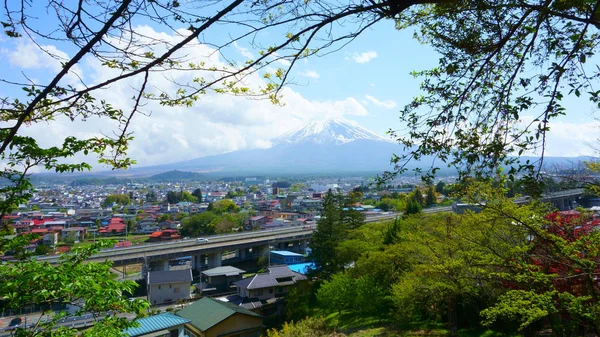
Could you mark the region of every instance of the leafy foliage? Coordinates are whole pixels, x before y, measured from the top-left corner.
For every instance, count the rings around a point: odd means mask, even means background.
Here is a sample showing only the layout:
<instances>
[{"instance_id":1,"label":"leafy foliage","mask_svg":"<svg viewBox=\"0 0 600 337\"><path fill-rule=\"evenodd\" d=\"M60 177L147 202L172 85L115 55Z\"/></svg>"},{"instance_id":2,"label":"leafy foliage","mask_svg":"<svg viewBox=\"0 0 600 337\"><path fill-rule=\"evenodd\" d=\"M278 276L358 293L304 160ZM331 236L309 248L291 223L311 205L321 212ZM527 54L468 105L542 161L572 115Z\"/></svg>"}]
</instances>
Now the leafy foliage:
<instances>
[{"instance_id":1,"label":"leafy foliage","mask_svg":"<svg viewBox=\"0 0 600 337\"><path fill-rule=\"evenodd\" d=\"M107 207L114 205L112 204L125 205L123 206L131 204L130 203L130 199L129 195L123 194L111 194L106 197L102 204L102 207L106 208Z\"/></svg>"},{"instance_id":2,"label":"leafy foliage","mask_svg":"<svg viewBox=\"0 0 600 337\"><path fill-rule=\"evenodd\" d=\"M97 252L99 248L111 246L112 242L98 242L87 248L76 249L62 256L59 264L55 265L33 259L29 259L26 253L18 261L5 265L0 270L0 277L3 281L0 285L0 296L3 307L9 309L19 309L29 305L46 306L66 304L79 306L78 310L72 314L65 311L58 315L53 316L50 321L29 322L34 324L34 328L49 331L56 328L51 334L58 336L75 335L78 331L67 326L57 327L57 321L63 318L79 315L83 313L93 313L97 322L93 327L84 332L84 336L119 336L122 330L135 324L120 315L124 313L131 313L139 317L143 316L145 311L148 307L148 302L140 300L130 301L125 295L132 294L137 284L131 281L118 281L110 276L111 262L98 263L94 262L84 263L93 253ZM12 249L20 243L12 242L2 242L4 247ZM25 335L25 328L17 328L17 335Z\"/></svg>"},{"instance_id":3,"label":"leafy foliage","mask_svg":"<svg viewBox=\"0 0 600 337\"><path fill-rule=\"evenodd\" d=\"M471 0L443 2L432 5L412 8L401 13L396 20L398 29L417 27L416 38L431 45L441 56L438 66L429 70L414 72L414 76L422 78L421 88L423 92L402 110L400 118L408 124L406 135L391 131L411 153L394 158L401 172L407 161L434 154L442 163L433 166L429 173L435 173L441 165L447 164L458 168L462 176L493 176L505 165L509 166L508 175L513 176L522 171L535 180L543 167L543 159L537 163L520 160L512 154L520 155L536 149L543 154L551 121L567 113L562 102L569 96L576 98L585 97L595 106L600 103L599 92L593 87L599 76L597 69L587 61L598 52L598 28L600 24L598 13L598 2L594 0L568 1L519 1L509 0L493 1ZM534 114L533 120L523 120L524 115Z\"/></svg>"}]
</instances>

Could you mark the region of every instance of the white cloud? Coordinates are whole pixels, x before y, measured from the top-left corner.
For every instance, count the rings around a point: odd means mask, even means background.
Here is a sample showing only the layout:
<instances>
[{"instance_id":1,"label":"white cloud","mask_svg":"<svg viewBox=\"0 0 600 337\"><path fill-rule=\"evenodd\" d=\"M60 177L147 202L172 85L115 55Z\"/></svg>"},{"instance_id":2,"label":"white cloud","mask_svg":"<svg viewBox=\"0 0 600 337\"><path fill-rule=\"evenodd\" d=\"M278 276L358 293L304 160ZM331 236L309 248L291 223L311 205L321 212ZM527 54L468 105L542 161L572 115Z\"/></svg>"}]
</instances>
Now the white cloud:
<instances>
[{"instance_id":1,"label":"white cloud","mask_svg":"<svg viewBox=\"0 0 600 337\"><path fill-rule=\"evenodd\" d=\"M248 48L242 47L237 44L237 42L234 42L233 44L234 46L243 57L249 59L254 59L254 57L253 53L248 50Z\"/></svg>"},{"instance_id":2,"label":"white cloud","mask_svg":"<svg viewBox=\"0 0 600 337\"><path fill-rule=\"evenodd\" d=\"M598 132L600 125L594 122L589 122L579 123L556 120L549 123L550 130L546 134L546 147L544 153L545 156L551 157L555 156L564 157L593 156L598 156L598 153L593 149L600 144L600 140L598 137ZM529 125L534 118L530 116L525 116L521 118L520 128ZM541 155L539 148L537 152L530 152L525 155ZM538 127L535 123L529 127L533 130Z\"/></svg>"},{"instance_id":3,"label":"white cloud","mask_svg":"<svg viewBox=\"0 0 600 337\"><path fill-rule=\"evenodd\" d=\"M62 63L67 62L69 58L68 54L58 49L52 45L42 45L39 47L30 42L26 43L23 39L19 39L12 49L3 48L2 52L7 56L8 61L11 66L25 70L46 70L56 74L63 68ZM83 77L83 73L81 69L78 65L74 65L61 83L64 84L76 85L81 81L78 79Z\"/></svg>"},{"instance_id":4,"label":"white cloud","mask_svg":"<svg viewBox=\"0 0 600 337\"><path fill-rule=\"evenodd\" d=\"M304 72L299 72L300 75L305 76L311 78L318 79L320 76L320 74L313 70L308 70Z\"/></svg>"},{"instance_id":5,"label":"white cloud","mask_svg":"<svg viewBox=\"0 0 600 337\"><path fill-rule=\"evenodd\" d=\"M397 105L396 101L390 100L381 101L372 96L368 95L365 95L365 98L369 101L377 106L379 106L388 109L392 109L396 107Z\"/></svg>"},{"instance_id":6,"label":"white cloud","mask_svg":"<svg viewBox=\"0 0 600 337\"><path fill-rule=\"evenodd\" d=\"M352 55L352 59L357 63L362 64L370 62L373 59L377 57L377 53L374 51L366 51L368 52L358 53L353 53Z\"/></svg>"},{"instance_id":7,"label":"white cloud","mask_svg":"<svg viewBox=\"0 0 600 337\"><path fill-rule=\"evenodd\" d=\"M137 161L139 166L163 164L243 149L271 147L270 140L312 119L330 116L364 116L369 114L362 103L351 97L341 100L316 101L307 99L287 86L281 90L284 106L273 105L267 100L254 100L217 94L209 92L191 107L165 107L151 101L142 109L150 116L136 115L132 121L130 128L135 138L130 144L128 155ZM23 133L34 137L45 146L57 145L67 136L72 135L84 138L109 134L119 130L113 121L96 118L72 122L66 118L59 118L50 124L36 124L23 129ZM114 84L93 94L98 100L103 99L115 106L126 110L132 107L132 97L142 82L142 77L135 77ZM150 90L173 92L178 88L173 82L183 83L190 82L194 76L200 76L199 72L154 72L149 75ZM227 65L211 47L193 41L176 56L191 60L203 60L218 67ZM89 84L101 82L118 74L118 70L108 69L95 59L87 58L81 64ZM181 40L182 36L155 32L151 27L144 26L136 28L142 35L159 37L173 44ZM254 87L266 83L257 73L246 78L247 85ZM38 69L26 68L31 64L21 64L23 70L31 70L34 75L44 71L47 75L52 69ZM158 54L164 46L155 44L150 47ZM93 158L87 158L88 162L93 163ZM81 160L81 156L72 160Z\"/></svg>"}]
</instances>

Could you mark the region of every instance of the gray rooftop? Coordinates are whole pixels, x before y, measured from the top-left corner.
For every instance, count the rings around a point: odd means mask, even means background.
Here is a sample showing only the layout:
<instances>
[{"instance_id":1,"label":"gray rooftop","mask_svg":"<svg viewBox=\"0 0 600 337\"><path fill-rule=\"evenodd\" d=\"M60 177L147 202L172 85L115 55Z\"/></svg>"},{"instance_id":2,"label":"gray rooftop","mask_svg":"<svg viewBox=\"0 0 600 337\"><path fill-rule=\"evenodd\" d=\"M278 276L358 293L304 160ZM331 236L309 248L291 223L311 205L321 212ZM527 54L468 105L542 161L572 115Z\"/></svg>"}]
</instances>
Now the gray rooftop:
<instances>
[{"instance_id":1,"label":"gray rooftop","mask_svg":"<svg viewBox=\"0 0 600 337\"><path fill-rule=\"evenodd\" d=\"M203 271L202 274L206 275L207 276L217 276L221 275L232 276L243 274L245 271L235 267L231 266L222 266Z\"/></svg>"},{"instance_id":2,"label":"gray rooftop","mask_svg":"<svg viewBox=\"0 0 600 337\"><path fill-rule=\"evenodd\" d=\"M287 266L271 266L266 273L257 274L251 277L246 278L234 283L239 287L247 289L257 289L278 286L288 285L296 283L298 281L308 279L303 275L293 271ZM293 280L289 280L290 276Z\"/></svg>"},{"instance_id":3,"label":"gray rooftop","mask_svg":"<svg viewBox=\"0 0 600 337\"><path fill-rule=\"evenodd\" d=\"M149 272L148 277L148 285L157 284L171 283L186 282L192 282L192 274L191 269L186 269L184 270L158 271L153 271Z\"/></svg>"}]
</instances>

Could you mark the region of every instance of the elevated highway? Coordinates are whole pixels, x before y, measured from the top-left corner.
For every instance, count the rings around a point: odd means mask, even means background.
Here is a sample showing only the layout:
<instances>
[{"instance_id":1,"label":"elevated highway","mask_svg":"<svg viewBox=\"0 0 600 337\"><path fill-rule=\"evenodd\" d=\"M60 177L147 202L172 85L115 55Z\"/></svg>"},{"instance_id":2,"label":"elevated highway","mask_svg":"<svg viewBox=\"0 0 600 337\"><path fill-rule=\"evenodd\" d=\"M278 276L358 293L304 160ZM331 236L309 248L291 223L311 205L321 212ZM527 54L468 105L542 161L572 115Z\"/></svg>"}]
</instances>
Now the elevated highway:
<instances>
[{"instance_id":1,"label":"elevated highway","mask_svg":"<svg viewBox=\"0 0 600 337\"><path fill-rule=\"evenodd\" d=\"M205 256L210 260L211 258L219 260L223 251L237 251L240 257L244 258L245 253L255 254L263 247L274 244L281 248L295 251L304 250L316 226L304 226L260 231L209 237L209 242L197 242L195 238L183 240L139 245L128 247L105 249L96 254L87 261L102 262L108 260L114 261L115 266L139 263L150 263L154 261L160 261L164 263L170 259L185 256ZM38 260L57 264L59 256L38 257ZM210 265L221 265L217 260L206 263ZM199 260L196 264L202 264Z\"/></svg>"},{"instance_id":2,"label":"elevated highway","mask_svg":"<svg viewBox=\"0 0 600 337\"><path fill-rule=\"evenodd\" d=\"M212 267L221 265L223 252L234 252L236 258L243 259L265 255L269 246L274 246L278 249L283 249L303 253L308 245L316 225L312 226L301 226L217 236L210 237L208 242L198 242L194 239L137 245L129 247L115 248L103 250L88 260L99 263L110 259L117 266L141 263L148 265L154 270L164 270L168 268L168 260L185 256L193 256L192 267L197 268ZM569 204L583 195L583 188L546 194L542 197L543 201L558 203L562 205ZM380 215L367 217L366 222L374 222L396 218L400 213L389 213ZM454 209L450 206L447 207L436 207L423 210L424 213L450 212ZM38 260L53 263L58 263L58 256L38 257ZM517 203L525 203L529 201L529 197L523 197L516 200Z\"/></svg>"}]
</instances>

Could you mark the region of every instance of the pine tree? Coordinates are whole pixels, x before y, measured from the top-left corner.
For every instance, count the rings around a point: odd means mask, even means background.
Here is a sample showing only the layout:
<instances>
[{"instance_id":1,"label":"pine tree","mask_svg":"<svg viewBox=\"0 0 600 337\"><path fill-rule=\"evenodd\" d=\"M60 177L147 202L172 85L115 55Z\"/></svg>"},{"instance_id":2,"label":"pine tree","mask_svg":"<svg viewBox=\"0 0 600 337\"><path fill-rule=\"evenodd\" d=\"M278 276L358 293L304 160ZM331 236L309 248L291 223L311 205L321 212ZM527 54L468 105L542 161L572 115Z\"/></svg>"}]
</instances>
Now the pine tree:
<instances>
[{"instance_id":1,"label":"pine tree","mask_svg":"<svg viewBox=\"0 0 600 337\"><path fill-rule=\"evenodd\" d=\"M319 272L325 276L331 275L342 270L335 253L335 248L346 238L346 230L343 222L342 213L342 204L339 199L330 189L324 199L321 217L317 224L317 229L313 234L311 242L311 255Z\"/></svg>"},{"instance_id":2,"label":"pine tree","mask_svg":"<svg viewBox=\"0 0 600 337\"><path fill-rule=\"evenodd\" d=\"M407 203L405 214L407 215L416 214L421 212L422 208L421 204L413 198L410 198Z\"/></svg>"},{"instance_id":3,"label":"pine tree","mask_svg":"<svg viewBox=\"0 0 600 337\"><path fill-rule=\"evenodd\" d=\"M414 190L414 191L412 194L412 199L416 201L419 205L423 206L424 204L424 198L422 193L420 189L418 188Z\"/></svg>"},{"instance_id":4,"label":"pine tree","mask_svg":"<svg viewBox=\"0 0 600 337\"><path fill-rule=\"evenodd\" d=\"M430 185L427 189L426 194L425 203L427 207L432 206L432 205L436 204L437 198L435 194L434 186L432 185Z\"/></svg>"},{"instance_id":5,"label":"pine tree","mask_svg":"<svg viewBox=\"0 0 600 337\"><path fill-rule=\"evenodd\" d=\"M192 193L192 195L196 197L198 199L198 203L202 203L202 192L200 188L196 188Z\"/></svg>"}]
</instances>

